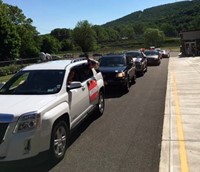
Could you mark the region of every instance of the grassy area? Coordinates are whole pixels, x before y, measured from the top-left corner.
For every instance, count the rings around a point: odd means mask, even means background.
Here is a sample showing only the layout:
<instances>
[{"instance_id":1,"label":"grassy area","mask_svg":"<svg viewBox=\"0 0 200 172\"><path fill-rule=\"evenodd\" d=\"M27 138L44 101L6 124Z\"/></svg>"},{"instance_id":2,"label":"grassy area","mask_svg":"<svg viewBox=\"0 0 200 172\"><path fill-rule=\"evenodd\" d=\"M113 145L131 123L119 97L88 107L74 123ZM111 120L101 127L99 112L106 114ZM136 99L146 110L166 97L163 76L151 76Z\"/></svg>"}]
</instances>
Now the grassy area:
<instances>
[{"instance_id":1,"label":"grassy area","mask_svg":"<svg viewBox=\"0 0 200 172\"><path fill-rule=\"evenodd\" d=\"M137 50L141 48L142 47L144 47L143 43L135 41L136 40L122 40L120 41L110 42L102 43L98 50L94 52L91 52L90 51L89 56L92 56L93 54L94 53L104 54L111 53L119 53L123 52L127 50ZM172 51L180 51L180 42L179 38L169 38L167 39L166 39L162 46L159 48ZM74 56L74 57L78 57L81 54L83 54L79 51L75 51L71 52L61 52L58 54L54 54L61 57L62 57L67 54L70 54ZM5 76L1 76L0 79L0 83L3 82L5 82L13 76L14 75L9 75Z\"/></svg>"},{"instance_id":2,"label":"grassy area","mask_svg":"<svg viewBox=\"0 0 200 172\"><path fill-rule=\"evenodd\" d=\"M142 40L122 40L118 41L108 42L102 44L100 50L98 50L99 52L101 51L102 53L107 52L123 52L125 50L137 50L141 48L147 48L142 41ZM173 51L179 51L180 41L180 39L178 38L166 38L166 39L162 44L160 47L161 49L165 49Z\"/></svg>"},{"instance_id":3,"label":"grassy area","mask_svg":"<svg viewBox=\"0 0 200 172\"><path fill-rule=\"evenodd\" d=\"M92 54L97 53L101 54L114 53L119 53L123 52L127 50L137 50L144 47L145 48L147 48L144 44L141 39L137 40L134 39L130 40L121 40L108 42L104 42L100 44L99 43L99 47L96 51L92 52L88 52L89 56L92 56ZM180 38L166 38L165 40L160 47L162 49L164 49L172 51L179 51L180 42ZM74 56L72 57L79 57L80 53L81 54L83 53L79 50L80 51L71 51L61 52L54 55L56 55L62 57L67 54L70 54Z\"/></svg>"},{"instance_id":4,"label":"grassy area","mask_svg":"<svg viewBox=\"0 0 200 172\"><path fill-rule=\"evenodd\" d=\"M14 75L6 75L8 76L4 76L0 77L0 83L5 82L13 76Z\"/></svg>"}]
</instances>

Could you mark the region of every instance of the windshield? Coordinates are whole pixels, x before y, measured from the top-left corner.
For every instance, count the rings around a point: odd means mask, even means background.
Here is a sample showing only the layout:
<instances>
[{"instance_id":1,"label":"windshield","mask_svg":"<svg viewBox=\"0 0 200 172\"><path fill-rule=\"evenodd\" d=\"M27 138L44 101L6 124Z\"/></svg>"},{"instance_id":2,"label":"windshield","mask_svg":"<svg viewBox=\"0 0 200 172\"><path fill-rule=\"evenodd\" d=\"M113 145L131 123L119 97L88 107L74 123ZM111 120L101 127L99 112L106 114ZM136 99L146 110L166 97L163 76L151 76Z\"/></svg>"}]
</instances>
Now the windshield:
<instances>
[{"instance_id":1,"label":"windshield","mask_svg":"<svg viewBox=\"0 0 200 172\"><path fill-rule=\"evenodd\" d=\"M10 79L0 90L0 94L8 94L12 95L21 94L29 94L33 95L44 94L53 94L59 92L62 86L64 76L65 72L64 70L32 70L28 71L21 71L19 72Z\"/></svg>"},{"instance_id":2,"label":"windshield","mask_svg":"<svg viewBox=\"0 0 200 172\"><path fill-rule=\"evenodd\" d=\"M126 53L126 55L131 57L134 58L142 58L142 55L138 52L130 52Z\"/></svg>"},{"instance_id":3,"label":"windshield","mask_svg":"<svg viewBox=\"0 0 200 172\"><path fill-rule=\"evenodd\" d=\"M102 57L100 60L100 67L118 67L126 65L125 64L125 59L122 57Z\"/></svg>"},{"instance_id":4,"label":"windshield","mask_svg":"<svg viewBox=\"0 0 200 172\"><path fill-rule=\"evenodd\" d=\"M160 54L156 51L144 51L145 55L149 56L153 55L157 55Z\"/></svg>"}]
</instances>

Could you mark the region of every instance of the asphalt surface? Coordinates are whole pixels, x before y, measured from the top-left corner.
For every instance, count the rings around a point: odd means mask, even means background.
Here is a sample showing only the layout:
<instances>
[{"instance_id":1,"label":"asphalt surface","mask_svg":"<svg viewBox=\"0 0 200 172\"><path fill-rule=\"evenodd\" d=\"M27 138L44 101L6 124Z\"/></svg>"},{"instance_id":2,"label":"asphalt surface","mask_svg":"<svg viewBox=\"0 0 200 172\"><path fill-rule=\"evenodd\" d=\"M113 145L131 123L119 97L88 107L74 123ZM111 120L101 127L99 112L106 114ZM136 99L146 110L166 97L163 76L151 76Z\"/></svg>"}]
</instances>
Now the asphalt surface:
<instances>
[{"instance_id":1,"label":"asphalt surface","mask_svg":"<svg viewBox=\"0 0 200 172\"><path fill-rule=\"evenodd\" d=\"M167 75L168 59L163 59L160 66L152 66L148 68L148 72L143 77L137 78L136 84L132 85L129 93L124 95L120 93L117 89L110 89L106 91L106 107L103 117L94 120L91 118L80 126L75 134L74 141L66 153L65 159L55 166L50 171L55 172L59 171L86 172L93 171L103 172L119 172L124 171L153 172L158 171L159 165L161 142L164 112L166 87L167 83Z\"/></svg>"},{"instance_id":2,"label":"asphalt surface","mask_svg":"<svg viewBox=\"0 0 200 172\"><path fill-rule=\"evenodd\" d=\"M149 66L147 73L145 73L143 77L138 77L135 84L131 86L129 94L121 94L117 88L107 89L106 92L106 107L103 116L98 118L92 115L79 126L76 129L73 133L71 139L71 143L66 152L65 158L59 164L52 164L45 162L38 165L25 168L26 167L17 167L10 169L6 169L6 172L11 171L32 171L43 172L47 171L56 172L121 172L155 172L159 171L159 167L163 124L167 83L168 67L168 63L169 59L162 59L160 66Z\"/></svg>"}]
</instances>

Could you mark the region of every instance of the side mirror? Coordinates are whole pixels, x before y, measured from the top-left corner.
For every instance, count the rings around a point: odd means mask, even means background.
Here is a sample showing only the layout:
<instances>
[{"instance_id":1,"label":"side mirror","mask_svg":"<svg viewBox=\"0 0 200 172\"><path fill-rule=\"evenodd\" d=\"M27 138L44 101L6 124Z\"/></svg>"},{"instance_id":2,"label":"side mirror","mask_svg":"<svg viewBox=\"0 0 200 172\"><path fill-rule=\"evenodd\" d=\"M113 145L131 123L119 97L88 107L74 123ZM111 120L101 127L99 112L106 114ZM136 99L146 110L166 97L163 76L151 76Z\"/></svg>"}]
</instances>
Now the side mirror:
<instances>
[{"instance_id":1,"label":"side mirror","mask_svg":"<svg viewBox=\"0 0 200 172\"><path fill-rule=\"evenodd\" d=\"M133 58L129 63L129 65L133 65L134 63Z\"/></svg>"},{"instance_id":2,"label":"side mirror","mask_svg":"<svg viewBox=\"0 0 200 172\"><path fill-rule=\"evenodd\" d=\"M74 89L81 88L82 86L81 82L80 82L74 81L76 82L73 82L69 85L67 87L67 91Z\"/></svg>"}]
</instances>

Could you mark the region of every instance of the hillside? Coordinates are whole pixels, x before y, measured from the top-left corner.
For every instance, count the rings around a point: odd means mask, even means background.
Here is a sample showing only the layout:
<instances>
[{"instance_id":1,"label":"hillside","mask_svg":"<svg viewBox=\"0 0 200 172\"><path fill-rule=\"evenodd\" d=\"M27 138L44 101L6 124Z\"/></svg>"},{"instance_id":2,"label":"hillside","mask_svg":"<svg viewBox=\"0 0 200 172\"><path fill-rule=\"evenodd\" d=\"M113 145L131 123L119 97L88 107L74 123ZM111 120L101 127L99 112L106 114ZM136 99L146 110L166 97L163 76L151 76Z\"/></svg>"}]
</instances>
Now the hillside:
<instances>
[{"instance_id":1,"label":"hillside","mask_svg":"<svg viewBox=\"0 0 200 172\"><path fill-rule=\"evenodd\" d=\"M149 26L154 27L159 27L164 23L170 24L171 25L175 28L178 33L182 30L200 30L200 0L195 0L191 1L184 1L167 4L146 9L142 11L137 11L118 19L107 23L101 26L108 27L115 27L121 25L131 25L135 26L139 24L142 25L149 27Z\"/></svg>"}]
</instances>

